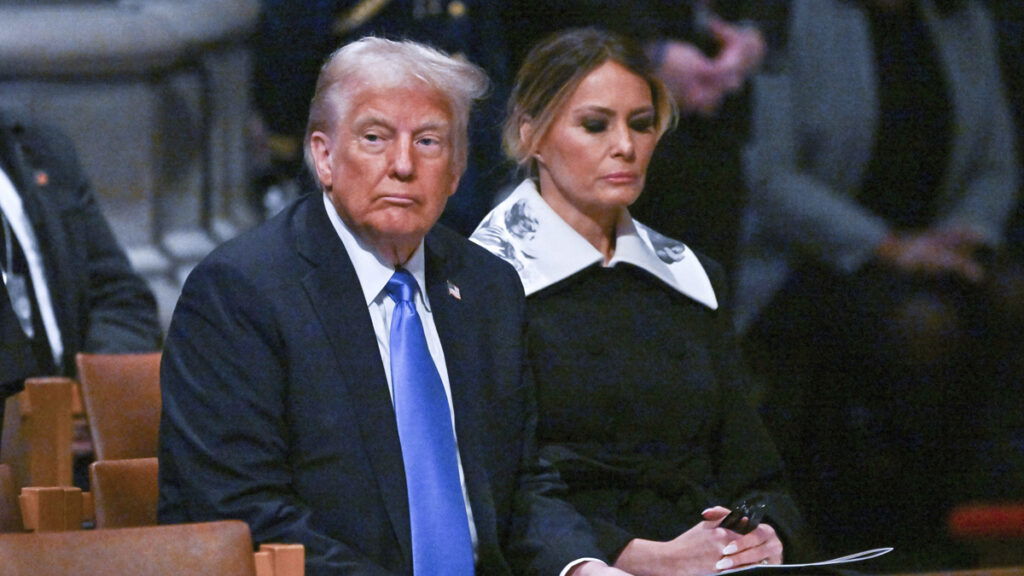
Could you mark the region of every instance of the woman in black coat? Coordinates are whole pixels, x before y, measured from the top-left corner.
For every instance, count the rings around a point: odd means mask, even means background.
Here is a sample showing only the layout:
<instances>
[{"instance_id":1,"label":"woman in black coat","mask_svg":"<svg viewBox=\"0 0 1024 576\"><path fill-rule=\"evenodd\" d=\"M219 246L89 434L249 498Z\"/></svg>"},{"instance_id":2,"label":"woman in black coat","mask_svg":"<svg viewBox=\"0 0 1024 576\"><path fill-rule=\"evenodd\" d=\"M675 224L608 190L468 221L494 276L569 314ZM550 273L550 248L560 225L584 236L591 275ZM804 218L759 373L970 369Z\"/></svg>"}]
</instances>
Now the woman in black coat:
<instances>
[{"instance_id":1,"label":"woman in black coat","mask_svg":"<svg viewBox=\"0 0 1024 576\"><path fill-rule=\"evenodd\" d=\"M674 110L664 87L651 72L642 51L620 37L593 28L564 32L535 47L519 71L504 135L507 150L531 175L481 223L472 238L514 265L519 272L528 297L530 363L539 393L538 437L545 457L554 462L570 487L569 500L590 519L615 565L635 574L701 574L755 563L777 563L798 558L805 540L800 516L784 485L781 461L757 414L748 403L729 318L717 297L724 292L721 267L632 219L627 208L639 197L656 143L674 121ZM756 529L744 524L731 531L718 526L731 508L764 505L767 515Z\"/></svg>"}]
</instances>

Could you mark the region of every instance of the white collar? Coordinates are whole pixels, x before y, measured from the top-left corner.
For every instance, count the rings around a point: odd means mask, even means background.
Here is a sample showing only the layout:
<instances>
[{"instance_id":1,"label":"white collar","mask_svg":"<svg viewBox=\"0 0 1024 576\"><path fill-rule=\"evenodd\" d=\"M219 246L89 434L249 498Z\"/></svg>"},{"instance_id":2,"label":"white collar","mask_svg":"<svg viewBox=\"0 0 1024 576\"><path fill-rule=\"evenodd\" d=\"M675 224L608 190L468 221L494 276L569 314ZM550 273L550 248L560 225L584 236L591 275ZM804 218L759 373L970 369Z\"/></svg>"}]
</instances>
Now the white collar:
<instances>
[{"instance_id":1,"label":"white collar","mask_svg":"<svg viewBox=\"0 0 1024 576\"><path fill-rule=\"evenodd\" d=\"M389 263L381 259L375 250L368 246L351 231L337 213L326 192L323 196L324 205L329 218L344 246L352 263L368 306L375 302L396 270ZM419 286L419 293L426 310L430 310L429 301L426 294L424 244L422 240L414 253L402 267L412 274Z\"/></svg>"},{"instance_id":2,"label":"white collar","mask_svg":"<svg viewBox=\"0 0 1024 576\"><path fill-rule=\"evenodd\" d=\"M603 255L562 219L543 199L532 181L526 180L484 218L470 239L512 264L520 275L527 296L534 293L603 260ZM668 238L640 223L624 212L617 225L615 254L607 266L611 267L623 262L642 268L682 294L712 309L717 309L718 302L707 273L693 252L682 243Z\"/></svg>"}]
</instances>

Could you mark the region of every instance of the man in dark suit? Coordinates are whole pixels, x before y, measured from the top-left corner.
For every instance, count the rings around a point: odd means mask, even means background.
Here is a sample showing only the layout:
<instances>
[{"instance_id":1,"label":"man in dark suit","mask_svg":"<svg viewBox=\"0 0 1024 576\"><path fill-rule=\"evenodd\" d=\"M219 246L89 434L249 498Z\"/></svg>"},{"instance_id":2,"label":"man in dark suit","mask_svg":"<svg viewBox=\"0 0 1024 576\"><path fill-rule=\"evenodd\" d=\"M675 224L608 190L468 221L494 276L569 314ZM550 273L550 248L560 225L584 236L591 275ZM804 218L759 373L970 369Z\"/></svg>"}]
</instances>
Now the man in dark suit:
<instances>
[{"instance_id":1,"label":"man in dark suit","mask_svg":"<svg viewBox=\"0 0 1024 576\"><path fill-rule=\"evenodd\" d=\"M79 165L70 140L58 130L0 111L0 245L0 257L5 293L0 302L0 370L3 398L18 392L25 377L47 375L75 376L75 355L81 351L110 353L158 350L161 338L155 300L145 283L134 271L100 210L89 183Z\"/></svg>"},{"instance_id":2,"label":"man in dark suit","mask_svg":"<svg viewBox=\"0 0 1024 576\"><path fill-rule=\"evenodd\" d=\"M513 269L445 227L435 225L466 164L466 127L472 102L484 93L488 79L478 67L419 44L368 37L338 50L323 68L311 108L305 155L324 192L305 196L256 229L218 248L189 276L174 314L163 357L159 519L163 524L237 517L248 522L257 541L297 542L306 546L307 574L466 574L501 574L618 573L602 562L588 524L557 496L564 486L549 466L538 461L534 444L535 400L523 364L524 297ZM455 441L449 462L457 499L456 527L465 538L432 545L445 558L467 550L468 566L458 570L421 565L419 519L441 515L422 506L431 497L417 496L425 481L406 452L442 428ZM420 437L405 434L409 414L400 400L408 392L394 320L407 312L392 302L391 285L400 276L413 277L413 299L433 365L419 365L417 373L435 372L444 418Z\"/></svg>"}]
</instances>

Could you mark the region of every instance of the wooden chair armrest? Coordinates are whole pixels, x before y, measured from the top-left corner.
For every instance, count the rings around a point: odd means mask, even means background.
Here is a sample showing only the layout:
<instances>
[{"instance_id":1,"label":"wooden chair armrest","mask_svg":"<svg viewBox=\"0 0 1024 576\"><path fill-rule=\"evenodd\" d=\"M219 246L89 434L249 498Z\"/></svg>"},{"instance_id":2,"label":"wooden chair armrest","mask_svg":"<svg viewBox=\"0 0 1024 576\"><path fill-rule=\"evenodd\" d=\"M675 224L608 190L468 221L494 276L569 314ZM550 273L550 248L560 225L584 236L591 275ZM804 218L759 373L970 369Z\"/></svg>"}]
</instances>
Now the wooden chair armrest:
<instances>
[{"instance_id":1,"label":"wooden chair armrest","mask_svg":"<svg viewBox=\"0 0 1024 576\"><path fill-rule=\"evenodd\" d=\"M255 553L256 576L304 576L305 561L304 546L300 544L284 544L266 543L260 545L259 551Z\"/></svg>"},{"instance_id":2,"label":"wooden chair armrest","mask_svg":"<svg viewBox=\"0 0 1024 576\"><path fill-rule=\"evenodd\" d=\"M82 529L83 520L83 497L81 489L76 487L24 487L19 497L23 523L26 530L38 532L56 532Z\"/></svg>"}]
</instances>

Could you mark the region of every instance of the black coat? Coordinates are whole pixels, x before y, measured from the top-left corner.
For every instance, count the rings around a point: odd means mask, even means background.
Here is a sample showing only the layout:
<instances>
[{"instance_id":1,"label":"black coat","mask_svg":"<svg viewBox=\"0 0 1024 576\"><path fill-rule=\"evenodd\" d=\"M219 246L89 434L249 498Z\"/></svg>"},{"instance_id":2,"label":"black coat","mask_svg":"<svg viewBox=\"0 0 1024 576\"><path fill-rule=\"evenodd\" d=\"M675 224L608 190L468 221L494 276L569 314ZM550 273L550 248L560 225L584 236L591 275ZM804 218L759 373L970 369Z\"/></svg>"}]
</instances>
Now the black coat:
<instances>
[{"instance_id":1,"label":"black coat","mask_svg":"<svg viewBox=\"0 0 1024 576\"><path fill-rule=\"evenodd\" d=\"M749 392L732 335L730 316L721 307L715 311L675 291L646 271L625 263L609 269L597 264L531 295L528 299L529 355L539 399L538 439L544 457L554 462L570 488L569 500L593 523L604 551L614 558L632 538L669 541L701 521L701 511L715 504L731 508L742 501L767 503L769 512L765 521L776 529L786 548L786 560L807 558L810 544L802 518L786 486L781 460L759 416L748 401ZM718 295L724 293L720 266L702 260Z\"/></svg>"}]
</instances>

